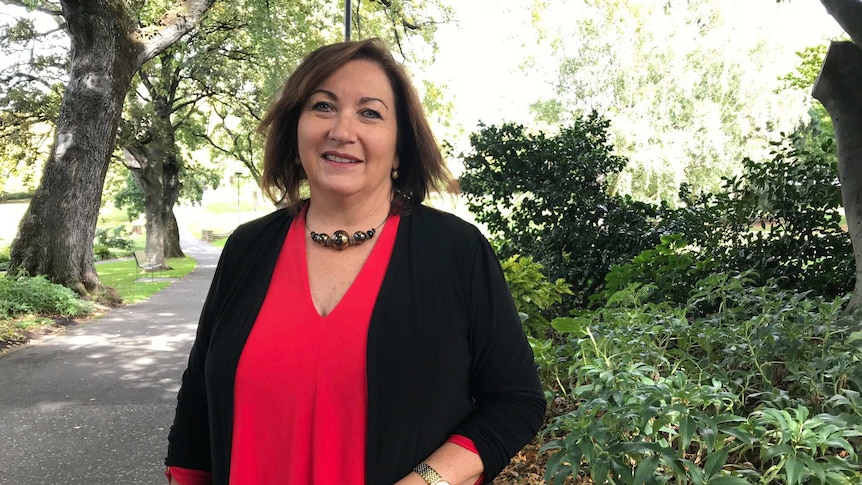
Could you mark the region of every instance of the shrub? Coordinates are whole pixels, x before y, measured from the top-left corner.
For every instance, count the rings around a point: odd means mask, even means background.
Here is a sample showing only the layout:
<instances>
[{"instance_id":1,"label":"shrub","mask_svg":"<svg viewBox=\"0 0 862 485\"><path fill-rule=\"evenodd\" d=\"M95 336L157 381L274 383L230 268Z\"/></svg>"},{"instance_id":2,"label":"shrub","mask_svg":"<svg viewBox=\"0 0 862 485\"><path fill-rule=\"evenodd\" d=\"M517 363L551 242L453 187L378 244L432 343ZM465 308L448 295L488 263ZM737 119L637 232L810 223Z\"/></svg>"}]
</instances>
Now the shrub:
<instances>
[{"instance_id":1,"label":"shrub","mask_svg":"<svg viewBox=\"0 0 862 485\"><path fill-rule=\"evenodd\" d=\"M682 234L700 250L701 256L714 260L720 272L743 268L754 270L760 285L772 279L782 288L805 291L832 298L847 294L853 288L855 267L850 238L841 225L841 196L833 144L827 141L818 147L798 143L798 135L791 135L773 144L772 158L761 162L745 159L741 176L724 179L723 189L719 193L694 195L688 187L683 187L680 195L688 204L665 223L667 231Z\"/></svg>"},{"instance_id":2,"label":"shrub","mask_svg":"<svg viewBox=\"0 0 862 485\"><path fill-rule=\"evenodd\" d=\"M66 287L49 282L44 276L31 277L25 276L20 276L13 278L0 278L0 318L14 318L26 314L39 314L53 316L68 316L72 317L85 316L93 311L92 303L79 299L73 291Z\"/></svg>"},{"instance_id":3,"label":"shrub","mask_svg":"<svg viewBox=\"0 0 862 485\"><path fill-rule=\"evenodd\" d=\"M127 251L131 249L133 244L124 226L121 225L109 228L96 228L94 250L98 246L108 249L114 248L120 250ZM102 253L106 252L103 248ZM110 255L109 251L108 256Z\"/></svg>"},{"instance_id":4,"label":"shrub","mask_svg":"<svg viewBox=\"0 0 862 485\"><path fill-rule=\"evenodd\" d=\"M543 316L543 312L553 305L561 302L563 295L571 295L572 293L569 285L561 278L551 283L542 272L543 266L535 262L529 257L515 255L501 262L502 269L518 310L522 315L524 325L528 335L539 337L545 337L550 328L548 320Z\"/></svg>"},{"instance_id":5,"label":"shrub","mask_svg":"<svg viewBox=\"0 0 862 485\"><path fill-rule=\"evenodd\" d=\"M94 244L94 254L97 260L103 260L110 259L112 256L110 249L108 246L101 244Z\"/></svg>"},{"instance_id":6,"label":"shrub","mask_svg":"<svg viewBox=\"0 0 862 485\"><path fill-rule=\"evenodd\" d=\"M500 249L503 258L518 254L528 255L545 267L551 280L562 278L573 286L575 305L585 306L588 297L603 285L605 275L613 264L624 262L659 242L660 231L656 230L657 207L609 194L610 181L624 168L626 160L613 154L607 135L608 122L594 113L576 121L553 136L542 133L531 133L522 125L512 124L484 127L470 136L472 151L463 158L465 169L460 181L468 206L479 221L486 225L493 235L505 241Z\"/></svg>"},{"instance_id":7,"label":"shrub","mask_svg":"<svg viewBox=\"0 0 862 485\"><path fill-rule=\"evenodd\" d=\"M0 246L0 271L8 271L9 266L10 262L10 248L7 246Z\"/></svg>"},{"instance_id":8,"label":"shrub","mask_svg":"<svg viewBox=\"0 0 862 485\"><path fill-rule=\"evenodd\" d=\"M609 296L605 306L595 311L576 311L569 317L553 319L552 326L562 334L562 346L531 338L546 390L561 412L543 432L550 438L543 451L555 453L548 459L547 483L562 483L568 475L589 474L596 483L794 483L860 483L858 453L862 431L862 351L854 340L860 329L859 316L843 313L844 298L829 300L772 286L754 286L753 273L718 273L698 281L685 306L648 302L653 288L634 283Z\"/></svg>"}]
</instances>

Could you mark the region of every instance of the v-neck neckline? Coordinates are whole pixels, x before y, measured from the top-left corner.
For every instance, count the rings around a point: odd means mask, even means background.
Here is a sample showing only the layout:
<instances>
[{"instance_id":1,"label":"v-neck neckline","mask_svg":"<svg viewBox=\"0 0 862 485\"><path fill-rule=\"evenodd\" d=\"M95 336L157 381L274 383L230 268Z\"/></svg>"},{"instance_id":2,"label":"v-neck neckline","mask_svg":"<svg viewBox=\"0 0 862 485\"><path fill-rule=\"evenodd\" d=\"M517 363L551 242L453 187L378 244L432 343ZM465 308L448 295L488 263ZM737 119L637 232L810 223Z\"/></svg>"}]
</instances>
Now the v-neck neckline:
<instances>
[{"instance_id":1,"label":"v-neck neckline","mask_svg":"<svg viewBox=\"0 0 862 485\"><path fill-rule=\"evenodd\" d=\"M356 292L357 283L368 278L368 274L377 263L380 256L383 237L393 224L397 229L398 221L398 216L390 215L374 237L378 239L356 276L345 292L333 307L326 315L322 315L315 304L311 290L308 263L307 245L305 239L305 223L306 207L296 217L294 222L296 231L290 231L294 233L296 238L293 242L299 249L299 262L303 298L311 314L322 320L329 318L343 307L349 305L349 301Z\"/></svg>"}]
</instances>

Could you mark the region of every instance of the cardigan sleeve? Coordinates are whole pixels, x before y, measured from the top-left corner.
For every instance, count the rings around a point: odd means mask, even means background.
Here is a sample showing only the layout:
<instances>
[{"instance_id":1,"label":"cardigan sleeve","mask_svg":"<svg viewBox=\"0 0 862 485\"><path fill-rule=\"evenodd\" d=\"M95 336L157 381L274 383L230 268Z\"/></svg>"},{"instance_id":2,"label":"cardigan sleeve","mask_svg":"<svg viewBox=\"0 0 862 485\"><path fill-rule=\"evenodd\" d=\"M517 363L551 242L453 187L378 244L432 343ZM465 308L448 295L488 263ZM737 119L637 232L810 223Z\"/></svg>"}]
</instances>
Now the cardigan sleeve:
<instances>
[{"instance_id":1,"label":"cardigan sleeve","mask_svg":"<svg viewBox=\"0 0 862 485\"><path fill-rule=\"evenodd\" d=\"M168 436L168 449L165 465L210 472L212 468L210 448L209 416L205 378L205 364L210 342L213 323L219 311L220 293L224 284L225 265L231 261L231 236L223 250L210 287L201 312L195 339L190 354L187 367L183 374L177 401L175 417Z\"/></svg>"},{"instance_id":2,"label":"cardigan sleeve","mask_svg":"<svg viewBox=\"0 0 862 485\"><path fill-rule=\"evenodd\" d=\"M475 252L469 284L470 338L471 355L470 374L470 391L475 402L475 411L452 432L472 439L483 461L485 481L489 482L500 473L514 455L537 434L544 417L546 403L532 352L527 340L497 257L486 240L481 236L482 243Z\"/></svg>"}]
</instances>

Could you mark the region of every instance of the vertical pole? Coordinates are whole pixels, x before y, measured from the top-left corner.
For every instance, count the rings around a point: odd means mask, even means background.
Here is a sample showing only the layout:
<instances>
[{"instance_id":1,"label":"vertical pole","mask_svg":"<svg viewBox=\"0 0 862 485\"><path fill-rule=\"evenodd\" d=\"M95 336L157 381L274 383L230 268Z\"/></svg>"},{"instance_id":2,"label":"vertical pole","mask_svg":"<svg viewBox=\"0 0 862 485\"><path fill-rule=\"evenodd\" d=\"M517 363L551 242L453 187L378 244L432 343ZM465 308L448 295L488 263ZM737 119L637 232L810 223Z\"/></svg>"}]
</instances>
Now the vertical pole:
<instances>
[{"instance_id":1,"label":"vertical pole","mask_svg":"<svg viewBox=\"0 0 862 485\"><path fill-rule=\"evenodd\" d=\"M242 172L237 172L235 173L237 184L237 228L241 223L240 200L240 183Z\"/></svg>"},{"instance_id":2,"label":"vertical pole","mask_svg":"<svg viewBox=\"0 0 862 485\"><path fill-rule=\"evenodd\" d=\"M351 39L352 10L351 7L351 0L345 0L345 41L350 41Z\"/></svg>"}]
</instances>

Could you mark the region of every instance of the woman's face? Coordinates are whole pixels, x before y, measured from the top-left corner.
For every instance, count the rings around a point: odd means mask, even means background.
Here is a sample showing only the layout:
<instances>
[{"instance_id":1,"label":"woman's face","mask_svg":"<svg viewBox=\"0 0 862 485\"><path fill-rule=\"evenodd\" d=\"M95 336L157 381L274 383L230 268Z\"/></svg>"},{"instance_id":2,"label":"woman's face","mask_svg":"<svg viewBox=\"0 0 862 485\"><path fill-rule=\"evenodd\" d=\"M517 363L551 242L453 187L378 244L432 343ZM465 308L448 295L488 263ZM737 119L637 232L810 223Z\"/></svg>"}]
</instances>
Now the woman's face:
<instances>
[{"instance_id":1,"label":"woman's face","mask_svg":"<svg viewBox=\"0 0 862 485\"><path fill-rule=\"evenodd\" d=\"M312 196L352 198L356 200L379 197L389 200L392 187L390 173L400 163L396 152L397 128L394 94L388 78L378 64L364 59L347 62L314 90L304 106L298 122L297 137L299 158L308 178Z\"/></svg>"}]
</instances>

